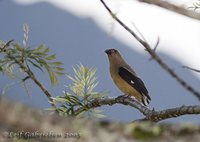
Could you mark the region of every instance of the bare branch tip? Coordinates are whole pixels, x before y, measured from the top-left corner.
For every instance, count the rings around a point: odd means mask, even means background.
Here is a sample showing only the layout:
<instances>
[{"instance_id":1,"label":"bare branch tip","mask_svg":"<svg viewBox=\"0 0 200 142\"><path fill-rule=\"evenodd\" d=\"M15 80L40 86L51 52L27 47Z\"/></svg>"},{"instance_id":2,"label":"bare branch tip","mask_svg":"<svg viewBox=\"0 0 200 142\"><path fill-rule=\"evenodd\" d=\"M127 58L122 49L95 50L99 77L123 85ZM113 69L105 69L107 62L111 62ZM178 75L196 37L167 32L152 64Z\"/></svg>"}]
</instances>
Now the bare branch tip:
<instances>
[{"instance_id":1,"label":"bare branch tip","mask_svg":"<svg viewBox=\"0 0 200 142\"><path fill-rule=\"evenodd\" d=\"M193 68L183 65L182 68L186 69L200 73L200 70L198 69Z\"/></svg>"}]
</instances>

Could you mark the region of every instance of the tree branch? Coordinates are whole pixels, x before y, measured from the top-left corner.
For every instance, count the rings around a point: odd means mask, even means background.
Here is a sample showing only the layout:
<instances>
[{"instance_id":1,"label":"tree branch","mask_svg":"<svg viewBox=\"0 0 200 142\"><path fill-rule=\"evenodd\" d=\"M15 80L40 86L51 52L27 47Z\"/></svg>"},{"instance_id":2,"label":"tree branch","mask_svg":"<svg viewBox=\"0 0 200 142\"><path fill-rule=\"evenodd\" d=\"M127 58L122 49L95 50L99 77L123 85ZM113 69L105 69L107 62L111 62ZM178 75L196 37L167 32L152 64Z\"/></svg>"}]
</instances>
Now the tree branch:
<instances>
[{"instance_id":1,"label":"tree branch","mask_svg":"<svg viewBox=\"0 0 200 142\"><path fill-rule=\"evenodd\" d=\"M166 9L177 13L197 20L200 20L200 14L196 13L195 11L191 11L186 9L183 7L175 5L166 1L160 0L139 0L137 1L148 3L148 4L152 4Z\"/></svg>"},{"instance_id":2,"label":"tree branch","mask_svg":"<svg viewBox=\"0 0 200 142\"><path fill-rule=\"evenodd\" d=\"M92 102L88 103L81 107L76 110L74 114L77 115L84 111L86 111L93 108L99 107L105 105L109 105L111 106L115 104L119 104L128 105L133 107L137 109L142 113L145 115L149 114L150 112L151 114L151 110L148 108L142 105L138 102L132 98L128 97L127 97L124 95L120 96L116 97L118 98L108 98L94 99Z\"/></svg>"},{"instance_id":3,"label":"tree branch","mask_svg":"<svg viewBox=\"0 0 200 142\"><path fill-rule=\"evenodd\" d=\"M111 106L117 104L127 105L135 108L139 110L144 116L146 117L141 120L149 120L155 122L156 122L170 118L178 117L178 116L194 114L200 114L200 106L196 105L190 106L183 106L169 109L165 109L160 111L151 110L148 108L142 105L138 102L132 98L124 95L113 98L106 98L96 99L89 103L85 104L85 105L80 107L76 110L75 111L75 115L77 115L81 113L90 109L91 109L105 105L109 105Z\"/></svg>"},{"instance_id":4,"label":"tree branch","mask_svg":"<svg viewBox=\"0 0 200 142\"><path fill-rule=\"evenodd\" d=\"M157 63L167 72L175 79L177 80L180 85L190 92L200 100L200 93L195 89L191 86L184 80L171 68L162 60L145 40L143 40L127 26L116 16L106 4L104 1L105 0L100 0L103 5L112 17L126 30L139 42L144 46L146 50Z\"/></svg>"},{"instance_id":5,"label":"tree branch","mask_svg":"<svg viewBox=\"0 0 200 142\"><path fill-rule=\"evenodd\" d=\"M178 117L184 115L199 114L200 114L200 106L198 105L185 106L183 105L184 106L168 109L167 109L159 111L152 111L154 112L150 115L147 115L145 119L150 120L156 122L166 119L171 118Z\"/></svg>"},{"instance_id":6,"label":"tree branch","mask_svg":"<svg viewBox=\"0 0 200 142\"><path fill-rule=\"evenodd\" d=\"M50 102L51 102L53 103L50 103L53 108L56 108L56 106L53 102L52 95L48 92L48 90L44 87L42 83L39 83L41 82L37 80L37 79L31 70L28 69L23 63L19 61L14 57L12 55L8 54L8 57L13 60L14 60L16 64L18 64L21 69L28 75L28 77L32 79L35 83L43 92L47 97Z\"/></svg>"},{"instance_id":7,"label":"tree branch","mask_svg":"<svg viewBox=\"0 0 200 142\"><path fill-rule=\"evenodd\" d=\"M43 92L47 97L50 102L52 102L51 105L54 108L56 108L56 106L53 102L52 96L48 91L43 85L43 84L39 82L41 81L38 81L34 74L29 68L27 65L18 60L13 56L9 53L7 55L11 60L15 61L15 63L19 65L19 66L28 76L23 79L22 78L22 82L26 81L27 79L31 78L35 83ZM6 50L6 48L10 46L10 43L14 41L15 40L11 40L7 42L4 46L0 48L0 53Z\"/></svg>"}]
</instances>

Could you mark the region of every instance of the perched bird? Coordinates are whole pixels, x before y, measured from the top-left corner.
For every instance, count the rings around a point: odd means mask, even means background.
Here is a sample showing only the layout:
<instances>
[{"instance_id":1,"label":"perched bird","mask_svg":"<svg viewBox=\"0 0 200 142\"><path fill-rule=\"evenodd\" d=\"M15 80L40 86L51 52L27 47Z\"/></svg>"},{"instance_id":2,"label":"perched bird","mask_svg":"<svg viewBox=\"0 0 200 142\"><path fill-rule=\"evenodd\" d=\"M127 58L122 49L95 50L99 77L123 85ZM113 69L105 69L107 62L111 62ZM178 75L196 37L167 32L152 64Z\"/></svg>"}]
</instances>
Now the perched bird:
<instances>
[{"instance_id":1,"label":"perched bird","mask_svg":"<svg viewBox=\"0 0 200 142\"><path fill-rule=\"evenodd\" d=\"M129 95L133 96L141 103L146 106L148 105L150 100L151 100L150 96L148 95L148 91L145 86L142 80L138 77L136 73L125 61L120 54L116 49L109 49L105 50L105 52L108 56L109 61L110 65L110 73L113 80L116 85L121 91L127 95Z\"/></svg>"}]
</instances>

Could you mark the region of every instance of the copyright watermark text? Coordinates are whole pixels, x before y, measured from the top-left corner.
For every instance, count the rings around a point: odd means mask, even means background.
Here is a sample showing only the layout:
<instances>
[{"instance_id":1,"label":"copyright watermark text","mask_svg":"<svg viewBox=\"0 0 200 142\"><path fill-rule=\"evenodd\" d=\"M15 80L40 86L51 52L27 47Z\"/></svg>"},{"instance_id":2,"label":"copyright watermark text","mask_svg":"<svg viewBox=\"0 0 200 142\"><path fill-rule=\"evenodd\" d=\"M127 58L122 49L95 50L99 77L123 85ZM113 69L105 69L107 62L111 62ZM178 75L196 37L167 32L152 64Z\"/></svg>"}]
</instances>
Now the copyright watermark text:
<instances>
[{"instance_id":1,"label":"copyright watermark text","mask_svg":"<svg viewBox=\"0 0 200 142\"><path fill-rule=\"evenodd\" d=\"M59 133L52 131L45 132L39 131L32 132L24 131L12 132L11 130L10 132L6 131L2 134L7 138L11 138L10 139L16 138L21 139L50 139L65 138L74 138L79 139L81 137L80 133L72 132Z\"/></svg>"}]
</instances>

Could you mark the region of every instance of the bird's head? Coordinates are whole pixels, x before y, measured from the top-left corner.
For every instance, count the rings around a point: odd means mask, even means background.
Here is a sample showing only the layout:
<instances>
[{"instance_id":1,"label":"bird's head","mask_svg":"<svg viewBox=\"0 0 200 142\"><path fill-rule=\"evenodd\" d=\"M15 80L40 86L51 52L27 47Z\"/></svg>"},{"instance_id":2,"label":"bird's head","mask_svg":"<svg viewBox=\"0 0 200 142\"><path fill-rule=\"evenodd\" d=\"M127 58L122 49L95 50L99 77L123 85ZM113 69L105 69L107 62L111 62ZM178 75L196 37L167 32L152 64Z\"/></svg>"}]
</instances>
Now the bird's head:
<instances>
[{"instance_id":1,"label":"bird's head","mask_svg":"<svg viewBox=\"0 0 200 142\"><path fill-rule=\"evenodd\" d=\"M105 50L105 53L109 56L114 56L119 55L119 52L115 49L109 49Z\"/></svg>"},{"instance_id":2,"label":"bird's head","mask_svg":"<svg viewBox=\"0 0 200 142\"><path fill-rule=\"evenodd\" d=\"M113 62L117 62L115 63L119 62L123 61L123 60L118 50L114 49L108 49L104 51L106 52L105 53L108 55L109 61Z\"/></svg>"}]
</instances>

